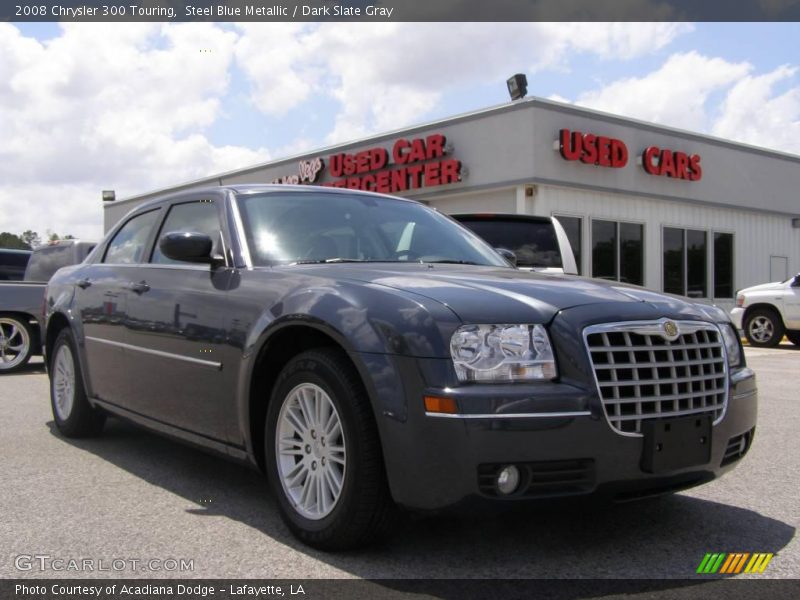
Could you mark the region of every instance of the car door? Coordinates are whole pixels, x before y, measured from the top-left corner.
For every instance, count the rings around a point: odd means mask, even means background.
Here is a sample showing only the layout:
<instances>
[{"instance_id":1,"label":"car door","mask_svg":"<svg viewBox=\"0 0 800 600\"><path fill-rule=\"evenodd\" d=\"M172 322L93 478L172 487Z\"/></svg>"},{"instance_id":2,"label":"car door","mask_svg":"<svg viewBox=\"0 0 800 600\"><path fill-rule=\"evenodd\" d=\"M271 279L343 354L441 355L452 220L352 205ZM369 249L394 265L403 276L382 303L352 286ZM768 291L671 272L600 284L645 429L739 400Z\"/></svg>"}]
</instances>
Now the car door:
<instances>
[{"instance_id":1,"label":"car door","mask_svg":"<svg viewBox=\"0 0 800 600\"><path fill-rule=\"evenodd\" d=\"M230 271L225 264L197 264L174 261L163 255L155 239L149 263L133 270L130 277L126 326L129 350L135 357L130 363L129 401L137 412L166 423L221 441L226 439L226 427L221 408L234 391L224 386L222 357L226 337L224 328L225 302ZM158 238L166 233L191 231L209 235L215 242L214 251L224 257L220 211L216 201L204 198L193 201L181 201L170 206L159 231Z\"/></svg>"},{"instance_id":2,"label":"car door","mask_svg":"<svg viewBox=\"0 0 800 600\"><path fill-rule=\"evenodd\" d=\"M76 286L76 305L79 311L84 334L86 365L92 395L102 400L124 406L125 394L129 380L124 323L127 316L127 286L132 270L144 257L160 211L156 209L132 217L122 226L108 243L101 262L82 266Z\"/></svg>"}]
</instances>

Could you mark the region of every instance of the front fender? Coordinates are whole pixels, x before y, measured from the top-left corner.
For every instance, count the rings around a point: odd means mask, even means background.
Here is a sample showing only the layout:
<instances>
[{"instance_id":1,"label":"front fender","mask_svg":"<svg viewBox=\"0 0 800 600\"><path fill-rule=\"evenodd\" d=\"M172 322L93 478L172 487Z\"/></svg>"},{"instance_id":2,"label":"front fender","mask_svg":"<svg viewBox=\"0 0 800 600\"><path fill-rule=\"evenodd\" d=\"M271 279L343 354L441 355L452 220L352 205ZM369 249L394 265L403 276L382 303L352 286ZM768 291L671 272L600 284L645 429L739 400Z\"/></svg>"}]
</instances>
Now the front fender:
<instances>
[{"instance_id":1,"label":"front fender","mask_svg":"<svg viewBox=\"0 0 800 600\"><path fill-rule=\"evenodd\" d=\"M447 307L433 300L402 291L377 285L337 282L296 290L262 312L249 329L244 346L239 376L238 403L240 422L244 431L250 431L250 395L262 351L276 335L286 328L298 325L314 329L330 338L346 352L359 373L368 393L379 428L385 418L403 422L407 419L407 402L402 373L416 357L449 356L449 338L461 322Z\"/></svg>"}]
</instances>

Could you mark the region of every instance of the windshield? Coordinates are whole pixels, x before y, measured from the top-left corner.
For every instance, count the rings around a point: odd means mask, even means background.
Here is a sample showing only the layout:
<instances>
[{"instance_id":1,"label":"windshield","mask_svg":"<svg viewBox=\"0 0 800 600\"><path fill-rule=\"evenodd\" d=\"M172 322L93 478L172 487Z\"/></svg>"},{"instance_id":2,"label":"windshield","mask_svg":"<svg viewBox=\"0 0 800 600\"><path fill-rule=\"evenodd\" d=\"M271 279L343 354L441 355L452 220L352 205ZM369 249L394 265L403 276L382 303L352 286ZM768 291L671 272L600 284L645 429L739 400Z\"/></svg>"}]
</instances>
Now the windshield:
<instances>
[{"instance_id":1,"label":"windshield","mask_svg":"<svg viewBox=\"0 0 800 600\"><path fill-rule=\"evenodd\" d=\"M494 247L509 249L516 255L518 267L563 267L559 246L554 227L550 221L520 221L512 219L463 219L462 223Z\"/></svg>"},{"instance_id":2,"label":"windshield","mask_svg":"<svg viewBox=\"0 0 800 600\"><path fill-rule=\"evenodd\" d=\"M254 266L266 266L278 263L333 262L440 262L500 266L508 266L504 259L478 237L437 212L417 203L373 196L310 192L243 194L236 196Z\"/></svg>"}]
</instances>

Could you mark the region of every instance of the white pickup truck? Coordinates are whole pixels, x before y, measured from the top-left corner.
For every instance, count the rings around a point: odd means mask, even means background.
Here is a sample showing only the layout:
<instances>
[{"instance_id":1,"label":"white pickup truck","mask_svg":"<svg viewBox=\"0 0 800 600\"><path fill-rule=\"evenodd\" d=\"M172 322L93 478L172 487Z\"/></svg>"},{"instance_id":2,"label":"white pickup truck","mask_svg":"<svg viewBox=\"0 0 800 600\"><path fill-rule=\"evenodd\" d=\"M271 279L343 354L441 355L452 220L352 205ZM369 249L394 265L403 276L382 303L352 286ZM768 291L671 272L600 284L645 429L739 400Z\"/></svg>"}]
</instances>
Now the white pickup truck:
<instances>
[{"instance_id":1,"label":"white pickup truck","mask_svg":"<svg viewBox=\"0 0 800 600\"><path fill-rule=\"evenodd\" d=\"M732 320L736 327L743 330L748 341L752 346L763 347L773 347L779 344L784 335L794 344L800 346L800 274L785 281L769 283L746 288L737 292L736 305L731 312Z\"/></svg>"}]
</instances>

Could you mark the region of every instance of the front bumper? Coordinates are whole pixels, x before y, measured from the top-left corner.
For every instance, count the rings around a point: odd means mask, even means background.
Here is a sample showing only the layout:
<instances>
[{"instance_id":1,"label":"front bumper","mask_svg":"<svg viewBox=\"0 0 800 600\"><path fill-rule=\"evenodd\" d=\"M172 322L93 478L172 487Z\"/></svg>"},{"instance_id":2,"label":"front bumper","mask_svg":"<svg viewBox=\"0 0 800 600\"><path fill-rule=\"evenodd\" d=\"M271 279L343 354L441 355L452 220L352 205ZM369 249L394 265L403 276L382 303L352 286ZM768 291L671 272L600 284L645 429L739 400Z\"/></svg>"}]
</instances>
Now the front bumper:
<instances>
[{"instance_id":1,"label":"front bumper","mask_svg":"<svg viewBox=\"0 0 800 600\"><path fill-rule=\"evenodd\" d=\"M744 317L745 309L740 307L736 307L731 310L730 315L731 320L737 330L743 330L743 321Z\"/></svg>"},{"instance_id":2,"label":"front bumper","mask_svg":"<svg viewBox=\"0 0 800 600\"><path fill-rule=\"evenodd\" d=\"M712 428L711 457L708 463L656 475L642 470L643 438L619 435L608 424L596 391L574 383L548 383L539 385L471 386L442 389L425 387L426 374L447 368L446 361L420 359L415 368L406 364L404 384L409 404L405 421L384 418L380 424L389 481L393 496L399 504L414 509L435 510L479 499L501 503L593 494L618 499L666 492L706 483L731 469L749 446L756 422L757 396L754 373L747 368L732 373L727 411L723 419ZM500 497L493 488L493 479L501 465L519 464L526 482L516 494ZM422 397L434 393L456 397L461 413L457 416L433 416L425 413Z\"/></svg>"}]
</instances>

